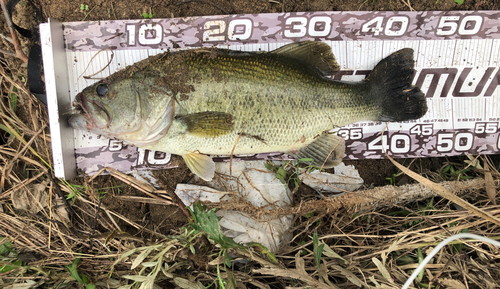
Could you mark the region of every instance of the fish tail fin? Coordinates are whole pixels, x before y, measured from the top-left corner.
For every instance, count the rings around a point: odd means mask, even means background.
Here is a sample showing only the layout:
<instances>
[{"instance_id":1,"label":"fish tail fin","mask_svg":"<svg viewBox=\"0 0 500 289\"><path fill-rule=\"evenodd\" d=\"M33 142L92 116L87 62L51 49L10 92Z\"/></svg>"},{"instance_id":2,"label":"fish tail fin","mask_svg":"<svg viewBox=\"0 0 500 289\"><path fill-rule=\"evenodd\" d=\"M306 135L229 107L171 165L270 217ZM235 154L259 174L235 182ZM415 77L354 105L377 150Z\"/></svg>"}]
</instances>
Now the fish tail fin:
<instances>
[{"instance_id":1,"label":"fish tail fin","mask_svg":"<svg viewBox=\"0 0 500 289\"><path fill-rule=\"evenodd\" d=\"M378 63L367 78L371 87L371 92L370 97L381 107L381 112L379 116L376 120L381 121L403 121L417 119L423 116L427 111L427 106L424 93L417 87L411 84L414 74L414 68L413 49L409 48L404 48L390 55Z\"/></svg>"}]
</instances>

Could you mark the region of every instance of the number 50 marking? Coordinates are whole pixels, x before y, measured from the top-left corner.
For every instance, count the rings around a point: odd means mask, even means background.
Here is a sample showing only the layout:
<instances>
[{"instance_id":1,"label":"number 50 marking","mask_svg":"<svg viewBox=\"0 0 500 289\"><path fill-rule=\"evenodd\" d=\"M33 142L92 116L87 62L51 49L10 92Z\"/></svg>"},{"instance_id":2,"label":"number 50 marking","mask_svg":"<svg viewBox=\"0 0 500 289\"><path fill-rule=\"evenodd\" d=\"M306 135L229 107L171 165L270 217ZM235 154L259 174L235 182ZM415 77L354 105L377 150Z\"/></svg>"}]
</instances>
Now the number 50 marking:
<instances>
[{"instance_id":1,"label":"number 50 marking","mask_svg":"<svg viewBox=\"0 0 500 289\"><path fill-rule=\"evenodd\" d=\"M438 26L436 30L436 35L441 36L449 36L454 34L458 31L458 35L475 35L480 30L483 20L482 16L474 15L470 15L463 17L460 22L460 16L441 16Z\"/></svg>"},{"instance_id":2,"label":"number 50 marking","mask_svg":"<svg viewBox=\"0 0 500 289\"><path fill-rule=\"evenodd\" d=\"M472 148L474 137L472 133L466 132L460 132L455 135L455 137L453 133L441 133L437 135L437 145L436 147L438 152L449 152L454 149L459 152L463 152L467 151Z\"/></svg>"}]
</instances>

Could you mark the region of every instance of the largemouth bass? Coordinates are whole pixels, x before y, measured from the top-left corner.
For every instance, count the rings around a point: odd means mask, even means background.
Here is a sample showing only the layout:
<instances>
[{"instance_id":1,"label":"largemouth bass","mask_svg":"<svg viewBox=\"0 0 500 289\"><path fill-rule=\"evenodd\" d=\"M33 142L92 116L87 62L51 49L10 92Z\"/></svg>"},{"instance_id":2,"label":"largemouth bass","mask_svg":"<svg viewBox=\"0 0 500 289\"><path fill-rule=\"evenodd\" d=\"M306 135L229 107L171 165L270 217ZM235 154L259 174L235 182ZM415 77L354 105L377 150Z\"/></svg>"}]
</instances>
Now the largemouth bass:
<instances>
[{"instance_id":1,"label":"largemouth bass","mask_svg":"<svg viewBox=\"0 0 500 289\"><path fill-rule=\"evenodd\" d=\"M344 154L343 139L327 131L362 120L385 121L405 121L422 117L427 111L425 96L419 88L411 85L414 72L413 50L408 48L397 51L379 62L365 81L357 82L336 81L327 77L339 68L328 44L321 42L306 41L290 44L268 53L234 51L225 49L205 48L166 53L154 56L126 68L86 88L77 95L74 104L80 113L71 116L70 123L73 128L86 130L111 138L119 139L143 148L181 155L192 172L206 180L213 179L215 167L210 155L235 155L271 152L284 152L296 158L313 158L315 165L329 168L339 163Z\"/></svg>"}]
</instances>

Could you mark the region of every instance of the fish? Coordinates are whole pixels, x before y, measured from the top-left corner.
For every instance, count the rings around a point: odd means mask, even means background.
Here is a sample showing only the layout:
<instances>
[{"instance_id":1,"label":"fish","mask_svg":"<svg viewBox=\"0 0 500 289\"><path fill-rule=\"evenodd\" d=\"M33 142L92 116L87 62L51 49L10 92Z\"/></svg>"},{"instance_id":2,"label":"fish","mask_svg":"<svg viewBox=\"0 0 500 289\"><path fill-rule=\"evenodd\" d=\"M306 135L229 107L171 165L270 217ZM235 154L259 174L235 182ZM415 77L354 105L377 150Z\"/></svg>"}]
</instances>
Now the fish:
<instances>
[{"instance_id":1,"label":"fish","mask_svg":"<svg viewBox=\"0 0 500 289\"><path fill-rule=\"evenodd\" d=\"M75 112L68 121L73 128L89 131L109 138L121 140L141 148L181 155L192 172L204 180L212 180L216 169L211 155L246 155L271 152L282 152L297 159L311 158L316 167L330 168L340 163L345 153L344 139L336 135L332 130L359 121L406 121L420 118L428 111L425 95L420 89L412 84L414 73L413 49L404 48L391 54L379 62L365 80L357 82L338 81L330 78L339 68L330 46L324 42L305 41L288 44L270 52L247 52L216 48L203 48L162 53L131 65L87 87L77 94L73 103Z\"/></svg>"}]
</instances>

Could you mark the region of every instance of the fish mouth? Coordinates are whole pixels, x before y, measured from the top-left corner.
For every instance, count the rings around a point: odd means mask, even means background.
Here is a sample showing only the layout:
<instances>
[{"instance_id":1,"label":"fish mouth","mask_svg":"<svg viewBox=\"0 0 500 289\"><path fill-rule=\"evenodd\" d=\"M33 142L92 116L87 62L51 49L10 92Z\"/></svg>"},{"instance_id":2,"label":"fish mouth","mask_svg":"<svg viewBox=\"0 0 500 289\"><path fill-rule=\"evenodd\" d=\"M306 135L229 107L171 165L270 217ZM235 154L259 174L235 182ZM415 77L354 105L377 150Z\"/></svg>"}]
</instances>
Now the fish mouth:
<instances>
[{"instance_id":1,"label":"fish mouth","mask_svg":"<svg viewBox=\"0 0 500 289\"><path fill-rule=\"evenodd\" d=\"M88 100L83 93L79 93L75 98L73 102L73 106L77 113L73 115L70 119L70 124L73 128L78 129L84 129L89 130L97 128L109 127L111 122L111 116L102 103L96 100ZM100 126L92 114L98 114L102 111L106 116L107 120L106 120L104 125Z\"/></svg>"}]
</instances>

